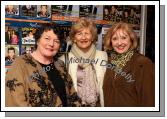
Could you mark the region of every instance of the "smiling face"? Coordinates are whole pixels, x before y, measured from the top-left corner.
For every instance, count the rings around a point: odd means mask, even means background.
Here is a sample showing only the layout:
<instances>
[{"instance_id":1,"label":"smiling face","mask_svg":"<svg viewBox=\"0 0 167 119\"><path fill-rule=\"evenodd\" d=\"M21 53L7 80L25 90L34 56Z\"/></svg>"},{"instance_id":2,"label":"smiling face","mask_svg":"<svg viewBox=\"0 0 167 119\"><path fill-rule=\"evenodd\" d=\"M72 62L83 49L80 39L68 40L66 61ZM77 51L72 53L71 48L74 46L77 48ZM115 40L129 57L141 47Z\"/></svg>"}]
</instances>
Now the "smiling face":
<instances>
[{"instance_id":1,"label":"smiling face","mask_svg":"<svg viewBox=\"0 0 167 119\"><path fill-rule=\"evenodd\" d=\"M14 8L14 6L12 5L8 5L8 8L9 12L12 12Z\"/></svg>"},{"instance_id":2,"label":"smiling face","mask_svg":"<svg viewBox=\"0 0 167 119\"><path fill-rule=\"evenodd\" d=\"M109 12L107 8L104 9L104 14L107 15L109 14Z\"/></svg>"},{"instance_id":3,"label":"smiling face","mask_svg":"<svg viewBox=\"0 0 167 119\"><path fill-rule=\"evenodd\" d=\"M8 54L11 60L12 59L13 59L15 55L15 51L13 50L8 50Z\"/></svg>"},{"instance_id":4,"label":"smiling face","mask_svg":"<svg viewBox=\"0 0 167 119\"><path fill-rule=\"evenodd\" d=\"M39 52L43 57L52 58L58 51L60 46L60 42L57 35L52 31L54 30L50 30L48 31L44 31L37 43L37 49Z\"/></svg>"},{"instance_id":5,"label":"smiling face","mask_svg":"<svg viewBox=\"0 0 167 119\"><path fill-rule=\"evenodd\" d=\"M47 11L47 7L48 6L45 5L41 6L41 10L42 14L45 14Z\"/></svg>"},{"instance_id":6,"label":"smiling face","mask_svg":"<svg viewBox=\"0 0 167 119\"><path fill-rule=\"evenodd\" d=\"M120 29L118 29L113 35L111 39L111 43L114 50L119 54L125 53L130 49L131 45L132 45L131 40L128 34L126 34L128 33Z\"/></svg>"},{"instance_id":7,"label":"smiling face","mask_svg":"<svg viewBox=\"0 0 167 119\"><path fill-rule=\"evenodd\" d=\"M74 37L74 44L75 42L79 49L80 48L83 52L87 52L91 46L91 45L93 41L92 37L92 33L91 33L89 28L83 28L77 32Z\"/></svg>"}]
</instances>

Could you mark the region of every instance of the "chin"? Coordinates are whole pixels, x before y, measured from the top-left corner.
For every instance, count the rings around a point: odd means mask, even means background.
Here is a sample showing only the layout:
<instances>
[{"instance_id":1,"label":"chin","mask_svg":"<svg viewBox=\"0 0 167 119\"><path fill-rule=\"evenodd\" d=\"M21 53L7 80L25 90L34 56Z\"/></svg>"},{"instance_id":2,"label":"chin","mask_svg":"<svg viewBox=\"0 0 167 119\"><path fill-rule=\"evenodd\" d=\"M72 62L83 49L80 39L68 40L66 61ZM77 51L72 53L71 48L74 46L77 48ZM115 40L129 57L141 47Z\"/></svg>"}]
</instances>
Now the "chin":
<instances>
[{"instance_id":1,"label":"chin","mask_svg":"<svg viewBox=\"0 0 167 119\"><path fill-rule=\"evenodd\" d=\"M123 50L115 50L118 54L122 54L126 52Z\"/></svg>"},{"instance_id":2,"label":"chin","mask_svg":"<svg viewBox=\"0 0 167 119\"><path fill-rule=\"evenodd\" d=\"M90 47L86 46L85 47L81 47L81 49L88 49Z\"/></svg>"},{"instance_id":3,"label":"chin","mask_svg":"<svg viewBox=\"0 0 167 119\"><path fill-rule=\"evenodd\" d=\"M82 47L80 48L85 49L90 48L91 44L86 44L88 45L82 45Z\"/></svg>"},{"instance_id":4,"label":"chin","mask_svg":"<svg viewBox=\"0 0 167 119\"><path fill-rule=\"evenodd\" d=\"M52 55L45 55L45 57L52 58L54 56Z\"/></svg>"},{"instance_id":5,"label":"chin","mask_svg":"<svg viewBox=\"0 0 167 119\"><path fill-rule=\"evenodd\" d=\"M45 56L48 57L52 57L56 55L56 53L46 53Z\"/></svg>"},{"instance_id":6,"label":"chin","mask_svg":"<svg viewBox=\"0 0 167 119\"><path fill-rule=\"evenodd\" d=\"M125 52L116 52L119 54L123 54Z\"/></svg>"}]
</instances>

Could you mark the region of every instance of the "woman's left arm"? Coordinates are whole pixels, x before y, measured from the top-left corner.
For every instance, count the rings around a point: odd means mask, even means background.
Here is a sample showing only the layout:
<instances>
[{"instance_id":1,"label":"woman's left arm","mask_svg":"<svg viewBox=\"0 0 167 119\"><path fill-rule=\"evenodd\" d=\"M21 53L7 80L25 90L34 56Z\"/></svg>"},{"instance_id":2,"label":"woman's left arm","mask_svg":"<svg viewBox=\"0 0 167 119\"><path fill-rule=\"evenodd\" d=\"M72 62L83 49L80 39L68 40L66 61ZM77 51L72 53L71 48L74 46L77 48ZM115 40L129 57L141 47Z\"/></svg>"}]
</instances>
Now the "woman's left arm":
<instances>
[{"instance_id":1,"label":"woman's left arm","mask_svg":"<svg viewBox=\"0 0 167 119\"><path fill-rule=\"evenodd\" d=\"M67 96L68 106L71 107L80 107L81 105L81 99L79 98L75 89L70 75L68 73L67 80L67 85L66 86L68 87L66 87L68 91Z\"/></svg>"},{"instance_id":2,"label":"woman's left arm","mask_svg":"<svg viewBox=\"0 0 167 119\"><path fill-rule=\"evenodd\" d=\"M144 60L143 65L140 65L141 68L142 66L141 73L142 71L141 76L142 77L138 76L142 79L139 80L141 80L140 93L139 91L140 95L140 106L149 107L154 107L155 105L155 78L154 65L151 61L150 59L146 58L146 60Z\"/></svg>"},{"instance_id":3,"label":"woman's left arm","mask_svg":"<svg viewBox=\"0 0 167 119\"><path fill-rule=\"evenodd\" d=\"M67 106L70 107L80 107L81 105L81 100L78 96L76 91L74 87L72 79L68 72L66 67L65 66L64 62L60 60L59 61L58 59L59 63L56 63L57 70L58 68L61 73L63 80L64 78L66 91L67 101Z\"/></svg>"}]
</instances>

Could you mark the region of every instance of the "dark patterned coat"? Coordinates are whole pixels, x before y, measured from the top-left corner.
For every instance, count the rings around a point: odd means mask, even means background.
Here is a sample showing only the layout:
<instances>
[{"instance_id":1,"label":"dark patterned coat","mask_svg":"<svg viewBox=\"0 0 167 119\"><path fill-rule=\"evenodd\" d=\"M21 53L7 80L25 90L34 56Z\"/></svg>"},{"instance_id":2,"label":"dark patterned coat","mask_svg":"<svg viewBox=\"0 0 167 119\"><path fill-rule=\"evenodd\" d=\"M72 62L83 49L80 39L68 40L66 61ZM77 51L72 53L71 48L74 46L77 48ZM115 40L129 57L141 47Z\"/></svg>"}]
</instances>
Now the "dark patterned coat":
<instances>
[{"instance_id":1,"label":"dark patterned coat","mask_svg":"<svg viewBox=\"0 0 167 119\"><path fill-rule=\"evenodd\" d=\"M7 106L14 107L20 106L29 107L27 106L40 107L45 106L49 107L62 106L62 102L60 98L55 90L51 81L49 80L47 75L40 64L31 56L31 55L28 54L18 57L13 64L11 69L9 71L6 76L5 99L5 105ZM59 72L61 76L62 80L64 80L67 97L68 106L80 106L81 102L76 93L75 89L74 89L72 81L69 75L67 75L65 67L62 61L58 60L54 63L56 68Z\"/></svg>"}]
</instances>

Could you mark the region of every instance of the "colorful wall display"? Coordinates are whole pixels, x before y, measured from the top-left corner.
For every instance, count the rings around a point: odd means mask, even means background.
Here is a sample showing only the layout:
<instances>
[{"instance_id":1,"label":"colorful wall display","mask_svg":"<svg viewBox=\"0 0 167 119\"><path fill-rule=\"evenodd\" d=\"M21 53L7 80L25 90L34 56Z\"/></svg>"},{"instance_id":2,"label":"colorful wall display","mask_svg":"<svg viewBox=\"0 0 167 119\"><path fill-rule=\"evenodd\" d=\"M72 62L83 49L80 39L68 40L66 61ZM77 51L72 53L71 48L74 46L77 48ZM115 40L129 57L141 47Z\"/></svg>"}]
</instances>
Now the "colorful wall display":
<instances>
[{"instance_id":1,"label":"colorful wall display","mask_svg":"<svg viewBox=\"0 0 167 119\"><path fill-rule=\"evenodd\" d=\"M72 25L82 17L93 20L96 23L98 31L98 39L96 42L96 48L100 50L105 50L104 45L103 47L104 41L104 36L108 28L112 26L112 24L116 22L123 21L127 22L133 25L135 30L139 37L140 35L140 16L141 6L139 5L6 5L5 8L5 30L6 58L4 59L9 59L10 54L8 49L15 49L15 56L21 55L27 53L33 52L35 48L35 39L34 35L36 31L36 28L38 28L42 25L40 24L54 22L56 23L56 29L61 32L61 38L62 44L60 50L59 49L60 54L70 51L70 50L72 43L70 40L69 35L70 30ZM8 66L12 63L9 63L5 66ZM12 50L11 53L13 52Z\"/></svg>"}]
</instances>

